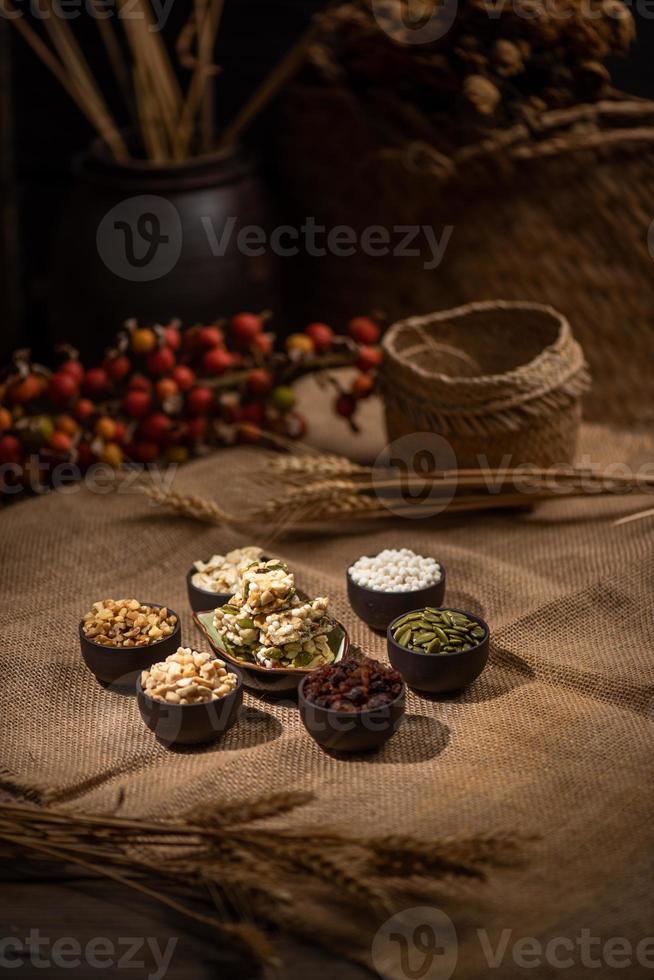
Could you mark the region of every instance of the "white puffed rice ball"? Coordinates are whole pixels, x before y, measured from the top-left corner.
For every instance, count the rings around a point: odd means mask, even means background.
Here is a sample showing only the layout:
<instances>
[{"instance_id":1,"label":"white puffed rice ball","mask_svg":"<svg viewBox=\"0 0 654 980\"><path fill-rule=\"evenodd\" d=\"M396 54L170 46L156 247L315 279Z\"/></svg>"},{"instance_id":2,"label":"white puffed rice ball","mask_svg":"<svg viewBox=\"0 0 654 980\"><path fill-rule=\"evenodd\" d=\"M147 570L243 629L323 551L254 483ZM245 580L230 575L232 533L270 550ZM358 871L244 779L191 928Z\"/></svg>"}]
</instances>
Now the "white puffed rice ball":
<instances>
[{"instance_id":1,"label":"white puffed rice ball","mask_svg":"<svg viewBox=\"0 0 654 980\"><path fill-rule=\"evenodd\" d=\"M372 590L386 592L411 592L437 584L442 580L443 572L439 563L435 559L417 555L411 549L386 549L372 557L362 556L349 568L350 579L358 585Z\"/></svg>"}]
</instances>

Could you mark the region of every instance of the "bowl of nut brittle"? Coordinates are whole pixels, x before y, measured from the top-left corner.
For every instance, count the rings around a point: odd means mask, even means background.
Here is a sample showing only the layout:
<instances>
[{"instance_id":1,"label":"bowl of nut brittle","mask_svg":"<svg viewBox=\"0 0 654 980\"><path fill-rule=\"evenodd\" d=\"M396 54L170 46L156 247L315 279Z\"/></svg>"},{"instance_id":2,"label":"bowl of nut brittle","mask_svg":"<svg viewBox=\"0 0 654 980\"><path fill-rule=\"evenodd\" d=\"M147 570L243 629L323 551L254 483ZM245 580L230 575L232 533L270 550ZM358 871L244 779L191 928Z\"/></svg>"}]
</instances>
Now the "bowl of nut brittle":
<instances>
[{"instance_id":1,"label":"bowl of nut brittle","mask_svg":"<svg viewBox=\"0 0 654 980\"><path fill-rule=\"evenodd\" d=\"M120 600L106 599L95 602L79 624L81 654L88 668L101 682L133 687L136 677L144 670L177 650L181 643L181 625L178 615L167 606L153 603L143 603L133 598Z\"/></svg>"},{"instance_id":2,"label":"bowl of nut brittle","mask_svg":"<svg viewBox=\"0 0 654 980\"><path fill-rule=\"evenodd\" d=\"M239 588L225 604L208 613L196 613L195 620L217 654L241 669L245 685L257 690L279 693L296 692L299 676L322 666L340 661L349 651L349 638L344 627L328 614L329 601L327 597L310 598L297 590L294 576L286 564L276 559L254 563L243 572Z\"/></svg>"}]
</instances>

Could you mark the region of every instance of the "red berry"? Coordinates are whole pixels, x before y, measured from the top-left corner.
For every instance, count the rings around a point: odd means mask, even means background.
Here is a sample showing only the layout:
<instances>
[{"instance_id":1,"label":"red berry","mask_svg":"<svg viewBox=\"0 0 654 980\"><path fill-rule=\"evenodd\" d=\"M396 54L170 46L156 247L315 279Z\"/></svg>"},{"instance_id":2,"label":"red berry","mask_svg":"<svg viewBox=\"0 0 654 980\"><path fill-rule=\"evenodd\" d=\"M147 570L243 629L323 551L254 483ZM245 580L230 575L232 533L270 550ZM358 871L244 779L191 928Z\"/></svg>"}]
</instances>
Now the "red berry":
<instances>
[{"instance_id":1,"label":"red berry","mask_svg":"<svg viewBox=\"0 0 654 980\"><path fill-rule=\"evenodd\" d=\"M171 427L171 421L168 416L160 412L155 412L144 420L141 426L141 432L147 441L160 443L166 439Z\"/></svg>"},{"instance_id":2,"label":"red berry","mask_svg":"<svg viewBox=\"0 0 654 980\"><path fill-rule=\"evenodd\" d=\"M248 346L253 340L263 329L263 322L260 316L252 313L242 312L237 314L232 318L230 326L232 335L236 343L242 346Z\"/></svg>"},{"instance_id":3,"label":"red berry","mask_svg":"<svg viewBox=\"0 0 654 980\"><path fill-rule=\"evenodd\" d=\"M201 327L197 335L197 344L199 348L207 350L223 344L224 342L224 334L218 327L212 326Z\"/></svg>"},{"instance_id":4,"label":"red berry","mask_svg":"<svg viewBox=\"0 0 654 980\"><path fill-rule=\"evenodd\" d=\"M128 416L134 418L141 418L147 414L150 409L152 400L148 392L137 390L130 390L125 396L123 403L123 408Z\"/></svg>"},{"instance_id":5,"label":"red berry","mask_svg":"<svg viewBox=\"0 0 654 980\"><path fill-rule=\"evenodd\" d=\"M29 374L24 378L19 380L11 385L8 393L12 404L23 405L39 396L42 392L42 382L35 374ZM66 379L66 383L70 382L73 391L77 390L77 383L71 376L64 373L61 376Z\"/></svg>"},{"instance_id":6,"label":"red berry","mask_svg":"<svg viewBox=\"0 0 654 980\"><path fill-rule=\"evenodd\" d=\"M380 336L380 330L376 323L368 317L358 317L351 319L348 325L348 333L357 343L370 345L376 343Z\"/></svg>"},{"instance_id":7,"label":"red berry","mask_svg":"<svg viewBox=\"0 0 654 980\"><path fill-rule=\"evenodd\" d=\"M355 398L348 394L342 394L337 399L335 403L335 411L341 416L345 418L350 418L354 413L356 409L356 402Z\"/></svg>"},{"instance_id":8,"label":"red berry","mask_svg":"<svg viewBox=\"0 0 654 980\"><path fill-rule=\"evenodd\" d=\"M164 328L165 345L173 351L177 351L181 347L182 341L181 331L176 327L169 326Z\"/></svg>"},{"instance_id":9,"label":"red berry","mask_svg":"<svg viewBox=\"0 0 654 980\"><path fill-rule=\"evenodd\" d=\"M157 444L153 442L143 441L139 441L126 448L127 454L134 460L141 463L151 463L155 461L159 454L159 448Z\"/></svg>"},{"instance_id":10,"label":"red berry","mask_svg":"<svg viewBox=\"0 0 654 980\"><path fill-rule=\"evenodd\" d=\"M248 422L257 424L262 422L264 417L265 411L264 405L259 402L252 402L242 407L240 414L242 420Z\"/></svg>"},{"instance_id":11,"label":"red berry","mask_svg":"<svg viewBox=\"0 0 654 980\"><path fill-rule=\"evenodd\" d=\"M19 463L21 459L21 445L18 439L11 435L5 435L0 440L0 463Z\"/></svg>"},{"instance_id":12,"label":"red berry","mask_svg":"<svg viewBox=\"0 0 654 980\"><path fill-rule=\"evenodd\" d=\"M62 371L71 374L81 385L85 372L82 363L77 359L71 358L60 365L57 371Z\"/></svg>"},{"instance_id":13,"label":"red berry","mask_svg":"<svg viewBox=\"0 0 654 980\"><path fill-rule=\"evenodd\" d=\"M374 347L366 346L362 346L359 351L356 363L357 368L362 372L366 372L372 370L381 364L383 357L381 349Z\"/></svg>"},{"instance_id":14,"label":"red berry","mask_svg":"<svg viewBox=\"0 0 654 980\"><path fill-rule=\"evenodd\" d=\"M163 402L175 396L179 390L178 384L171 378L161 378L156 385L156 391L158 399Z\"/></svg>"},{"instance_id":15,"label":"red berry","mask_svg":"<svg viewBox=\"0 0 654 980\"><path fill-rule=\"evenodd\" d=\"M209 388L203 387L196 387L188 393L186 401L186 407L190 414L196 416L206 414L212 406L214 397L212 392Z\"/></svg>"},{"instance_id":16,"label":"red berry","mask_svg":"<svg viewBox=\"0 0 654 980\"><path fill-rule=\"evenodd\" d=\"M106 441L113 441L115 438L116 425L113 419L107 416L102 416L95 423L94 431L96 435Z\"/></svg>"},{"instance_id":17,"label":"red berry","mask_svg":"<svg viewBox=\"0 0 654 980\"><path fill-rule=\"evenodd\" d=\"M169 347L163 347L152 352L147 358L146 365L149 372L156 375L161 375L166 374L171 371L175 364L175 355Z\"/></svg>"},{"instance_id":18,"label":"red berry","mask_svg":"<svg viewBox=\"0 0 654 980\"><path fill-rule=\"evenodd\" d=\"M96 409L94 403L90 400L85 398L81 398L74 407L74 416L80 421L84 421L94 414Z\"/></svg>"},{"instance_id":19,"label":"red berry","mask_svg":"<svg viewBox=\"0 0 654 980\"><path fill-rule=\"evenodd\" d=\"M315 345L311 337L306 334L294 333L287 338L285 344L287 351L292 352L297 352L302 355L309 355L315 352Z\"/></svg>"},{"instance_id":20,"label":"red berry","mask_svg":"<svg viewBox=\"0 0 654 980\"><path fill-rule=\"evenodd\" d=\"M109 385L109 379L106 371L101 368L93 368L88 371L85 377L84 384L85 393L91 396L98 396L104 394Z\"/></svg>"},{"instance_id":21,"label":"red berry","mask_svg":"<svg viewBox=\"0 0 654 980\"><path fill-rule=\"evenodd\" d=\"M351 391L352 396L357 399L364 398L370 395L373 391L375 382L372 376L368 374L359 374L355 379L352 386Z\"/></svg>"},{"instance_id":22,"label":"red berry","mask_svg":"<svg viewBox=\"0 0 654 980\"><path fill-rule=\"evenodd\" d=\"M58 372L51 377L49 387L49 395L53 402L58 406L63 406L69 403L79 392L79 386L77 381L70 373L62 372Z\"/></svg>"},{"instance_id":23,"label":"red berry","mask_svg":"<svg viewBox=\"0 0 654 980\"><path fill-rule=\"evenodd\" d=\"M326 351L332 346L334 338L334 332L327 324L316 322L308 325L305 332L312 340L317 351L322 352Z\"/></svg>"},{"instance_id":24,"label":"red berry","mask_svg":"<svg viewBox=\"0 0 654 980\"><path fill-rule=\"evenodd\" d=\"M136 353L143 354L151 352L156 348L157 342L157 335L151 328L136 328L131 335L131 342L132 348Z\"/></svg>"},{"instance_id":25,"label":"red berry","mask_svg":"<svg viewBox=\"0 0 654 980\"><path fill-rule=\"evenodd\" d=\"M207 422L205 418L194 418L188 421L187 426L187 434L191 441L196 442L202 440L205 434L207 426Z\"/></svg>"},{"instance_id":26,"label":"red berry","mask_svg":"<svg viewBox=\"0 0 654 980\"><path fill-rule=\"evenodd\" d=\"M69 453L72 447L72 438L67 434L60 431L53 432L48 441L49 447L53 450L60 453Z\"/></svg>"},{"instance_id":27,"label":"red berry","mask_svg":"<svg viewBox=\"0 0 654 980\"><path fill-rule=\"evenodd\" d=\"M195 325L185 330L182 340L183 349L192 354L196 353L199 348L199 338L202 327Z\"/></svg>"},{"instance_id":28,"label":"red berry","mask_svg":"<svg viewBox=\"0 0 654 980\"><path fill-rule=\"evenodd\" d=\"M124 441L126 434L126 426L122 421L118 420L114 420L115 428L114 441L117 443L121 443Z\"/></svg>"},{"instance_id":29,"label":"red berry","mask_svg":"<svg viewBox=\"0 0 654 980\"><path fill-rule=\"evenodd\" d=\"M203 364L204 370L211 376L220 375L224 373L233 366L234 362L233 356L229 351L216 347L206 352L203 358Z\"/></svg>"},{"instance_id":30,"label":"red berry","mask_svg":"<svg viewBox=\"0 0 654 980\"><path fill-rule=\"evenodd\" d=\"M128 357L124 355L119 355L106 358L104 362L104 367L110 379L115 382L119 382L125 378L129 373L131 368L131 363Z\"/></svg>"},{"instance_id":31,"label":"red berry","mask_svg":"<svg viewBox=\"0 0 654 980\"><path fill-rule=\"evenodd\" d=\"M184 392L190 390L196 382L196 375L192 369L184 365L179 365L173 369L171 377L176 383L179 389Z\"/></svg>"},{"instance_id":32,"label":"red berry","mask_svg":"<svg viewBox=\"0 0 654 980\"><path fill-rule=\"evenodd\" d=\"M253 351L259 353L265 357L267 357L272 353L274 345L274 335L267 333L258 333L252 340L250 346Z\"/></svg>"},{"instance_id":33,"label":"red berry","mask_svg":"<svg viewBox=\"0 0 654 980\"><path fill-rule=\"evenodd\" d=\"M151 381L143 375L137 374L132 377L129 382L128 387L130 391L140 391L142 392L151 393L153 386Z\"/></svg>"},{"instance_id":34,"label":"red berry","mask_svg":"<svg viewBox=\"0 0 654 980\"><path fill-rule=\"evenodd\" d=\"M85 470L94 462L96 458L89 444L84 442L80 442L77 447L77 462L81 469Z\"/></svg>"},{"instance_id":35,"label":"red berry","mask_svg":"<svg viewBox=\"0 0 654 980\"><path fill-rule=\"evenodd\" d=\"M263 369L256 369L249 372L247 379L247 387L250 392L257 395L265 395L271 390L273 383L273 379L269 372Z\"/></svg>"},{"instance_id":36,"label":"red berry","mask_svg":"<svg viewBox=\"0 0 654 980\"><path fill-rule=\"evenodd\" d=\"M57 417L55 421L55 428L63 432L72 437L73 437L79 432L79 426L75 420L69 415L64 414Z\"/></svg>"}]
</instances>

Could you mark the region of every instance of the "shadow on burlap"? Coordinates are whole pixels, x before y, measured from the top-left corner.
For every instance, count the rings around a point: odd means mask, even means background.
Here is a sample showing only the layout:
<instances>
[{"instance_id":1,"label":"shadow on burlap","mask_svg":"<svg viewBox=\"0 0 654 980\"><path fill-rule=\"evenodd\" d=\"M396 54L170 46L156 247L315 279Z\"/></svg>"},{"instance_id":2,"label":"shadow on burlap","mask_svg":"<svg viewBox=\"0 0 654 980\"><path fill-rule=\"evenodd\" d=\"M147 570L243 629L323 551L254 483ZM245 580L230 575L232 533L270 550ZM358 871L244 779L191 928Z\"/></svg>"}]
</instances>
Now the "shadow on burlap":
<instances>
[{"instance_id":1,"label":"shadow on burlap","mask_svg":"<svg viewBox=\"0 0 654 980\"><path fill-rule=\"evenodd\" d=\"M168 604L181 615L185 643L199 643L185 595L185 572L194 559L250 541L246 536L162 513L139 495L80 492L30 501L0 514L2 605L2 789L12 796L93 812L111 810L124 791L121 813L171 816L200 800L250 798L285 788L315 791L315 802L270 826L307 825L424 836L506 830L540 838L526 845L525 867L496 873L455 909L462 954L456 976L486 976L487 968L475 929L486 928L495 947L507 928L514 937L577 937L584 927L606 940L618 935L635 943L651 933L652 819L651 759L654 748L654 677L652 603L654 564L651 522L614 528L613 520L639 505L624 497L548 503L528 514L444 517L297 536L275 542L275 552L292 564L302 589L331 596L334 614L346 624L356 645L384 660L386 643L354 617L345 599L344 572L353 557L403 545L438 557L448 569L448 603L482 613L494 631L488 670L466 692L455 698L428 698L409 692L406 724L378 755L337 759L324 754L304 732L295 705L246 695L243 717L221 742L196 750L167 750L143 725L133 698L100 687L80 659L76 624L94 599L127 595ZM230 510L255 497L247 475L266 465L263 453L234 449L186 466L176 476L175 488L217 498ZM589 429L587 447L597 461L627 460L636 465L654 457L650 444ZM515 977L517 968L508 955L496 976ZM531 976L559 976L561 971L543 964ZM623 968L622 977L642 977L642 966Z\"/></svg>"}]
</instances>

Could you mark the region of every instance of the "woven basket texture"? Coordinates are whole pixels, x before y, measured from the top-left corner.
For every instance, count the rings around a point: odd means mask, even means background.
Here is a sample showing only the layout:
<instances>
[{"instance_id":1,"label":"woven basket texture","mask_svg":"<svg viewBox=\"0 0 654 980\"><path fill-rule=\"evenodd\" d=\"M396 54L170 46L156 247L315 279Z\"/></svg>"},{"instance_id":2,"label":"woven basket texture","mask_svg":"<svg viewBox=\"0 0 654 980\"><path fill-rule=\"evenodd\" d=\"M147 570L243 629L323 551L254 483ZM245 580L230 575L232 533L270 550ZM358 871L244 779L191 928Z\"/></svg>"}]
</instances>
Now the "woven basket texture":
<instances>
[{"instance_id":1,"label":"woven basket texture","mask_svg":"<svg viewBox=\"0 0 654 980\"><path fill-rule=\"evenodd\" d=\"M338 319L352 315L352 309L385 311L390 321L494 297L548 303L567 316L586 354L596 382L585 403L586 416L596 421L645 425L654 419L654 398L650 381L654 358L654 264L648 242L654 211L654 103L624 99L547 112L533 130L521 124L447 158L425 143L407 140L401 145L381 146L378 128L367 118L354 96L338 88L319 91L296 88L290 96L281 139L282 166L298 208L330 226L347 223L360 233L368 226L428 225L439 238L448 225L452 230L441 264L425 269L432 257L419 233L413 243L420 256L370 256L360 251L348 259L330 255L312 265L307 287L313 310ZM318 132L331 134L318 155L312 151ZM307 153L286 152L294 140L307 147Z\"/></svg>"},{"instance_id":2,"label":"woven basket texture","mask_svg":"<svg viewBox=\"0 0 654 980\"><path fill-rule=\"evenodd\" d=\"M381 376L389 440L422 431L434 432L446 439L454 450L459 468L529 464L545 467L573 461L581 417L581 398L591 382L581 346L574 340L568 321L549 307L526 303L489 302L469 305L423 317L414 317L393 325L384 337L385 358Z\"/></svg>"}]
</instances>

